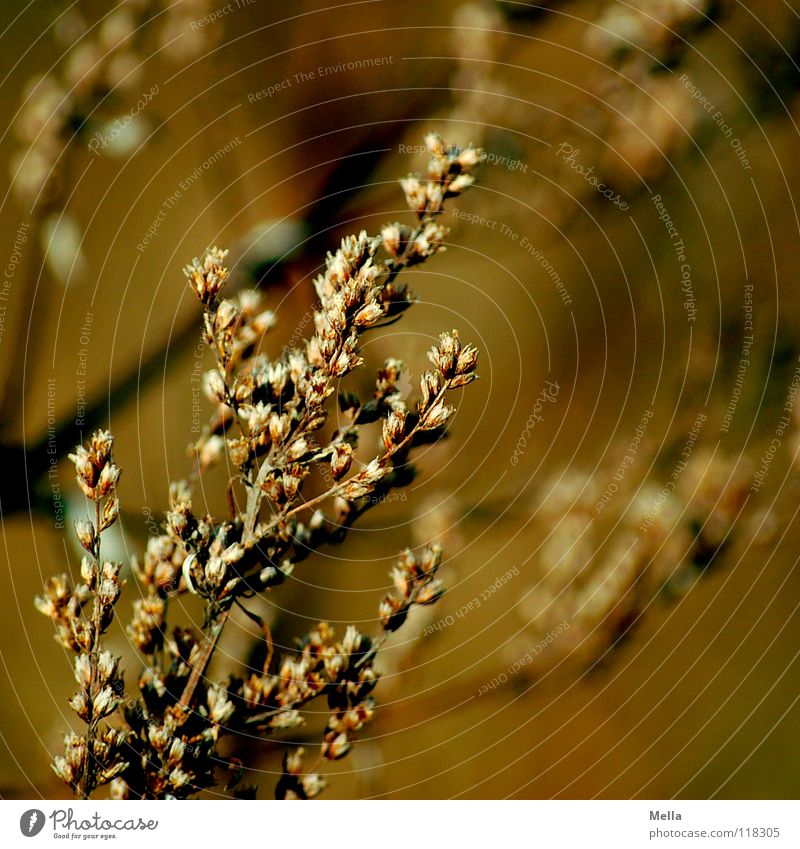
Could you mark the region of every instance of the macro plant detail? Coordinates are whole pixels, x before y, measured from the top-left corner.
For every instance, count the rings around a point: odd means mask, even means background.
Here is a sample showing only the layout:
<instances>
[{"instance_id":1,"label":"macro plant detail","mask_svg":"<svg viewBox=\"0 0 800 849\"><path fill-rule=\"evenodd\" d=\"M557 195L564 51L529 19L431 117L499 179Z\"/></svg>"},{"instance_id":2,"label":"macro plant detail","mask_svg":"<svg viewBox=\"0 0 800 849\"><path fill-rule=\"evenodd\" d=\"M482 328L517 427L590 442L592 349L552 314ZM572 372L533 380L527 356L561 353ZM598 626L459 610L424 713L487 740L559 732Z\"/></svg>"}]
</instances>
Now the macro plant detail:
<instances>
[{"instance_id":1,"label":"macro plant detail","mask_svg":"<svg viewBox=\"0 0 800 849\"><path fill-rule=\"evenodd\" d=\"M285 4L243 0L84 0L63 4L5 2L5 257L0 282L0 343L7 367L0 383L6 700L0 724L0 795L12 835L126 840L116 821L213 840L248 839L263 818L262 799L326 799L304 815L304 831L323 830L331 849L354 839L329 823L331 805L390 798L441 843L519 834L526 811L493 822L479 813L481 800L558 800L580 810L583 800L650 799L650 812L607 827L537 806L537 832L576 844L638 845L673 828L789 828L800 775L793 753L798 701L796 644L800 636L797 500L800 463L800 332L795 321L796 215L800 1L616 0L533 3L441 0L416 16L389 0ZM233 818L203 817L200 807L136 805L164 799L252 801ZM729 824L682 805L686 799L737 799ZM297 840L293 819L269 823L271 840ZM453 817L425 800L475 800Z\"/></svg>"},{"instance_id":2,"label":"macro plant detail","mask_svg":"<svg viewBox=\"0 0 800 849\"><path fill-rule=\"evenodd\" d=\"M454 331L442 333L428 354L432 368L421 375L418 402L410 407L398 386L405 365L393 356L377 372L373 396L365 399L345 386L347 376L366 366L360 338L371 329L388 327L414 302L401 273L442 251L447 230L439 221L446 202L469 188L484 153L475 147L457 148L431 133L424 139L432 156L426 174L401 180L414 224L391 223L372 237L364 231L344 239L314 283L318 301L311 338L271 359L261 351L261 342L277 321L256 289L225 299L226 252L214 246L184 269L186 277L203 310L203 340L215 359L203 382L215 409L211 421L191 450L195 465L188 480L172 483L163 534L150 538L142 561L130 564L140 591L126 633L144 661L135 690L125 686L118 660L103 643L123 584L121 564L103 559L100 539L120 517L112 434L100 430L71 456L79 486L94 508L94 517L76 521L75 533L85 552L77 582L64 575L49 580L35 606L53 621L58 641L74 655L78 689L69 703L87 730L65 736L65 755L55 758L54 771L81 798L108 784L112 798L182 799L221 784L233 796L253 795L242 781L246 766L221 754L218 743L228 734L269 735L301 726L304 709L315 699L325 699L329 716L321 738L318 761L336 761L349 753L357 732L374 716L378 652L388 636L403 626L413 606L435 604L444 590L437 576L443 553L437 544L404 550L391 573L392 588L379 603L375 636L349 625L339 637L325 620L310 629L293 652L276 659L269 626L247 603L257 595L275 590L316 548L340 543L353 523L393 488L405 486L414 476L410 461L414 447L441 438L454 412L452 393L475 380L478 352ZM266 651L263 667L211 681L208 667L234 608L260 626ZM303 748L287 748L277 798L313 798L325 787L325 778L303 766ZM230 516L214 517L200 509L194 489L207 471L224 462L231 473L227 491ZM204 605L202 631L169 624L170 604L184 594L197 595ZM368 459L358 457L365 433L380 432L380 451ZM339 420L333 428L331 412L338 401Z\"/></svg>"}]
</instances>

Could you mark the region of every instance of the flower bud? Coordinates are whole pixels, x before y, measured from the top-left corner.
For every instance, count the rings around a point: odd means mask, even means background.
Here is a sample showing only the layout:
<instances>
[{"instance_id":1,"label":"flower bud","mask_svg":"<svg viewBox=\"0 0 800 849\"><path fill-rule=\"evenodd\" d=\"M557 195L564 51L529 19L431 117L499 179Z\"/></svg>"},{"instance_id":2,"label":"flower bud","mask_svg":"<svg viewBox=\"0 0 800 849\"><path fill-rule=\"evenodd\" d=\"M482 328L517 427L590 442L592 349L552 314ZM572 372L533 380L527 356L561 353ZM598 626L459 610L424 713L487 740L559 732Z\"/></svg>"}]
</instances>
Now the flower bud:
<instances>
[{"instance_id":1,"label":"flower bud","mask_svg":"<svg viewBox=\"0 0 800 849\"><path fill-rule=\"evenodd\" d=\"M73 694L68 702L70 706L81 720L88 721L91 715L90 706L90 701L86 691L81 691Z\"/></svg>"},{"instance_id":2,"label":"flower bud","mask_svg":"<svg viewBox=\"0 0 800 849\"><path fill-rule=\"evenodd\" d=\"M294 441L289 447L287 451L287 457L291 460L297 460L309 451L307 439L301 438Z\"/></svg>"},{"instance_id":3,"label":"flower bud","mask_svg":"<svg viewBox=\"0 0 800 849\"><path fill-rule=\"evenodd\" d=\"M418 178L411 176L399 181L403 189L409 208L419 214L423 212L427 203L427 198L425 189Z\"/></svg>"},{"instance_id":4,"label":"flower bud","mask_svg":"<svg viewBox=\"0 0 800 849\"><path fill-rule=\"evenodd\" d=\"M446 155L447 151L446 145L440 135L435 132L429 132L424 137L424 142L429 151L435 156L442 156Z\"/></svg>"},{"instance_id":5,"label":"flower bud","mask_svg":"<svg viewBox=\"0 0 800 849\"><path fill-rule=\"evenodd\" d=\"M175 738L170 747L168 757L168 764L172 767L177 766L182 761L185 751L185 744L181 739Z\"/></svg>"},{"instance_id":6,"label":"flower bud","mask_svg":"<svg viewBox=\"0 0 800 849\"><path fill-rule=\"evenodd\" d=\"M336 442L333 446L333 453L331 459L331 472L335 481L339 480L346 474L350 467L352 462L352 447L349 443L343 442Z\"/></svg>"},{"instance_id":7,"label":"flower bud","mask_svg":"<svg viewBox=\"0 0 800 849\"><path fill-rule=\"evenodd\" d=\"M371 303L364 306L354 315L354 322L356 326L363 327L368 327L374 324L382 318L384 314L384 310L382 306L376 303Z\"/></svg>"},{"instance_id":8,"label":"flower bud","mask_svg":"<svg viewBox=\"0 0 800 849\"><path fill-rule=\"evenodd\" d=\"M216 368L205 373L203 380L203 385L204 391L209 400L224 404L226 397L225 384L221 375Z\"/></svg>"},{"instance_id":9,"label":"flower bud","mask_svg":"<svg viewBox=\"0 0 800 849\"><path fill-rule=\"evenodd\" d=\"M84 738L75 734L69 734L65 739L65 745L67 760L71 767L76 771L82 768L86 759L87 746Z\"/></svg>"},{"instance_id":10,"label":"flower bud","mask_svg":"<svg viewBox=\"0 0 800 849\"><path fill-rule=\"evenodd\" d=\"M421 553L418 560L420 568L423 574L428 575L433 574L438 568L441 563L442 555L442 545L435 543L426 547Z\"/></svg>"},{"instance_id":11,"label":"flower bud","mask_svg":"<svg viewBox=\"0 0 800 849\"><path fill-rule=\"evenodd\" d=\"M232 301L228 300L223 300L219 305L215 317L214 325L216 333L220 333L226 330L236 322L240 314L238 309Z\"/></svg>"},{"instance_id":12,"label":"flower bud","mask_svg":"<svg viewBox=\"0 0 800 849\"><path fill-rule=\"evenodd\" d=\"M79 685L83 690L88 691L91 685L92 673L92 668L90 658L88 654L81 653L76 656L74 664L74 672L76 680Z\"/></svg>"},{"instance_id":13,"label":"flower bud","mask_svg":"<svg viewBox=\"0 0 800 849\"><path fill-rule=\"evenodd\" d=\"M101 470L111 458L111 454L114 440L112 434L108 431L97 430L93 435L90 442L90 446L95 466Z\"/></svg>"},{"instance_id":14,"label":"flower bud","mask_svg":"<svg viewBox=\"0 0 800 849\"><path fill-rule=\"evenodd\" d=\"M113 490L117 483L121 474L121 470L112 463L107 463L102 469L97 486L98 493L102 496L108 495Z\"/></svg>"},{"instance_id":15,"label":"flower bud","mask_svg":"<svg viewBox=\"0 0 800 849\"><path fill-rule=\"evenodd\" d=\"M393 410L387 417L384 422L382 436L384 445L387 451L389 451L401 442L405 433L406 417L405 411L397 410Z\"/></svg>"},{"instance_id":16,"label":"flower bud","mask_svg":"<svg viewBox=\"0 0 800 849\"><path fill-rule=\"evenodd\" d=\"M456 366L456 373L460 375L467 374L473 371L477 365L478 355L478 350L471 345L466 345L458 354Z\"/></svg>"},{"instance_id":17,"label":"flower bud","mask_svg":"<svg viewBox=\"0 0 800 849\"><path fill-rule=\"evenodd\" d=\"M222 584L227 568L225 563L221 558L211 557L205 567L204 572L206 580L211 587L217 588Z\"/></svg>"},{"instance_id":18,"label":"flower bud","mask_svg":"<svg viewBox=\"0 0 800 849\"><path fill-rule=\"evenodd\" d=\"M82 446L78 446L76 453L68 455L75 466L78 478L87 486L91 488L96 484L97 478L97 472L91 460L89 452Z\"/></svg>"},{"instance_id":19,"label":"flower bud","mask_svg":"<svg viewBox=\"0 0 800 849\"><path fill-rule=\"evenodd\" d=\"M285 415L281 415L277 413L271 413L269 420L269 432L271 440L275 443L279 443L287 431L288 433L288 419Z\"/></svg>"},{"instance_id":20,"label":"flower bud","mask_svg":"<svg viewBox=\"0 0 800 849\"><path fill-rule=\"evenodd\" d=\"M448 184L448 193L456 195L461 193L471 186L475 182L475 178L471 175L467 174L460 174Z\"/></svg>"},{"instance_id":21,"label":"flower bud","mask_svg":"<svg viewBox=\"0 0 800 849\"><path fill-rule=\"evenodd\" d=\"M346 733L342 732L335 736L330 740L324 740L322 746L322 756L329 760L336 760L342 758L347 754L351 747Z\"/></svg>"},{"instance_id":22,"label":"flower bud","mask_svg":"<svg viewBox=\"0 0 800 849\"><path fill-rule=\"evenodd\" d=\"M292 500L297 493L301 480L299 476L293 473L299 467L293 467L293 469L286 471L282 476L282 484L286 500Z\"/></svg>"},{"instance_id":23,"label":"flower bud","mask_svg":"<svg viewBox=\"0 0 800 849\"><path fill-rule=\"evenodd\" d=\"M342 525L345 523L351 512L351 504L347 499L341 496L335 496L333 503L335 520L337 524Z\"/></svg>"},{"instance_id":24,"label":"flower bud","mask_svg":"<svg viewBox=\"0 0 800 849\"><path fill-rule=\"evenodd\" d=\"M423 430L431 430L444 426L454 413L454 408L447 406L444 403L440 402L431 408L420 422L419 428Z\"/></svg>"},{"instance_id":25,"label":"flower bud","mask_svg":"<svg viewBox=\"0 0 800 849\"><path fill-rule=\"evenodd\" d=\"M81 562L81 575L82 579L89 587L93 586L96 574L95 562L91 559L84 556Z\"/></svg>"},{"instance_id":26,"label":"flower bud","mask_svg":"<svg viewBox=\"0 0 800 849\"><path fill-rule=\"evenodd\" d=\"M106 502L103 508L100 529L102 531L112 526L119 516L120 504L118 498L113 498Z\"/></svg>"},{"instance_id":27,"label":"flower bud","mask_svg":"<svg viewBox=\"0 0 800 849\"><path fill-rule=\"evenodd\" d=\"M438 395L442 388L442 382L440 374L433 372L426 372L422 377L420 381L421 399L419 406L420 412L426 410L436 396Z\"/></svg>"},{"instance_id":28,"label":"flower bud","mask_svg":"<svg viewBox=\"0 0 800 849\"><path fill-rule=\"evenodd\" d=\"M381 233L385 250L393 256L399 255L401 244L401 230L399 224L392 224L384 227Z\"/></svg>"},{"instance_id":29,"label":"flower bud","mask_svg":"<svg viewBox=\"0 0 800 849\"><path fill-rule=\"evenodd\" d=\"M102 688L98 694L93 698L93 712L95 716L105 717L114 712L118 704L118 699L111 687L107 686Z\"/></svg>"},{"instance_id":30,"label":"flower bud","mask_svg":"<svg viewBox=\"0 0 800 849\"><path fill-rule=\"evenodd\" d=\"M117 669L118 661L109 651L103 650L98 654L97 665L97 669L98 679L101 684L105 684L109 682L115 677Z\"/></svg>"},{"instance_id":31,"label":"flower bud","mask_svg":"<svg viewBox=\"0 0 800 849\"><path fill-rule=\"evenodd\" d=\"M484 158L484 154L482 150L469 146L460 152L456 160L462 171L467 172L475 168Z\"/></svg>"},{"instance_id":32,"label":"flower bud","mask_svg":"<svg viewBox=\"0 0 800 849\"><path fill-rule=\"evenodd\" d=\"M86 519L77 519L74 523L76 535L82 547L90 553L94 553L94 549L96 537L94 526L90 520Z\"/></svg>"},{"instance_id":33,"label":"flower bud","mask_svg":"<svg viewBox=\"0 0 800 849\"><path fill-rule=\"evenodd\" d=\"M151 745L157 752L161 752L165 751L171 736L165 727L156 725L151 723L148 728L148 738Z\"/></svg>"},{"instance_id":34,"label":"flower bud","mask_svg":"<svg viewBox=\"0 0 800 849\"><path fill-rule=\"evenodd\" d=\"M423 587L418 593L415 600L417 604L424 605L434 604L444 593L444 588L439 580L435 579Z\"/></svg>"}]
</instances>

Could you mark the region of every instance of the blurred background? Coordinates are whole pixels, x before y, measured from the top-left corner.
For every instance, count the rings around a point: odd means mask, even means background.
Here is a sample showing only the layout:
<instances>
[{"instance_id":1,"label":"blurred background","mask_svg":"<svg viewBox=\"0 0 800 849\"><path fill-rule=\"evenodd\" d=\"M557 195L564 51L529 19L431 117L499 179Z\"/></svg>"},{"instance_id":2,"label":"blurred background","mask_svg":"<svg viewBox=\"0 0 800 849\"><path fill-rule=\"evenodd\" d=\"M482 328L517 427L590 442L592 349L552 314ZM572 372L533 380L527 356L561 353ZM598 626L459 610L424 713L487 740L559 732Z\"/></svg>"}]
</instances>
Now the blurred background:
<instances>
[{"instance_id":1,"label":"blurred background","mask_svg":"<svg viewBox=\"0 0 800 849\"><path fill-rule=\"evenodd\" d=\"M169 485L191 469L187 447L212 411L199 389L199 312L180 269L212 243L230 248L231 287L263 287L279 320L266 345L275 353L309 333L315 274L344 235L407 218L397 178L424 168L423 136L434 129L453 144L477 143L488 152L477 186L448 210L448 252L408 275L419 302L399 323L367 338L370 364L400 356L415 388L436 334L453 327L481 349L480 381L463 394L447 440L418 452L415 483L369 512L344 545L308 559L262 607L281 646L321 618L370 630L397 551L438 539L445 547L447 595L406 627L385 654L376 715L350 757L328 769L328 798L549 798L794 797L800 792L798 448L800 353L798 309L800 4L786 0L631 0L627 2L294 2L200 0L57 3L3 3L2 276L0 280L0 515L2 526L0 796L62 798L67 792L48 767L70 721L71 665L32 600L50 574L76 572L81 559L66 531L82 508L65 455L96 426L113 429L124 513L116 557L130 563L163 520ZM261 797L270 797L282 749L274 742L233 743ZM252 623L234 620L225 634L213 672L238 672L259 641ZM132 685L140 664L120 625L112 641ZM210 477L203 489L213 510L225 511L225 480ZM130 576L119 619L137 592ZM307 739L318 739L320 720L311 714ZM199 610L181 601L184 621Z\"/></svg>"}]
</instances>

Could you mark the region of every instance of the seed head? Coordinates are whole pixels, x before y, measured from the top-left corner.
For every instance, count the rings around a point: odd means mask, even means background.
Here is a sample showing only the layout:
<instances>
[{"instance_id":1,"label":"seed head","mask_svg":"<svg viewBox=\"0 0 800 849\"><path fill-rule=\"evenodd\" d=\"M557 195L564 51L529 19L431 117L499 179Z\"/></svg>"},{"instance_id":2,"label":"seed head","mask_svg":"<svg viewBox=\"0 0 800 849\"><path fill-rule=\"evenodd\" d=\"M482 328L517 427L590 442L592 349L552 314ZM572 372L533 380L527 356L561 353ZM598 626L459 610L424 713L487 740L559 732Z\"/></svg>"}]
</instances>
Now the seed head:
<instances>
[{"instance_id":1,"label":"seed head","mask_svg":"<svg viewBox=\"0 0 800 849\"><path fill-rule=\"evenodd\" d=\"M197 258L193 259L192 263L184 268L184 273L188 280L191 287L202 303L207 306L213 303L230 273L223 262L229 251L213 247L204 254L202 261Z\"/></svg>"},{"instance_id":2,"label":"seed head","mask_svg":"<svg viewBox=\"0 0 800 849\"><path fill-rule=\"evenodd\" d=\"M80 518L76 520L74 524L76 535L82 547L91 554L94 553L96 537L95 529L93 523L87 519Z\"/></svg>"}]
</instances>

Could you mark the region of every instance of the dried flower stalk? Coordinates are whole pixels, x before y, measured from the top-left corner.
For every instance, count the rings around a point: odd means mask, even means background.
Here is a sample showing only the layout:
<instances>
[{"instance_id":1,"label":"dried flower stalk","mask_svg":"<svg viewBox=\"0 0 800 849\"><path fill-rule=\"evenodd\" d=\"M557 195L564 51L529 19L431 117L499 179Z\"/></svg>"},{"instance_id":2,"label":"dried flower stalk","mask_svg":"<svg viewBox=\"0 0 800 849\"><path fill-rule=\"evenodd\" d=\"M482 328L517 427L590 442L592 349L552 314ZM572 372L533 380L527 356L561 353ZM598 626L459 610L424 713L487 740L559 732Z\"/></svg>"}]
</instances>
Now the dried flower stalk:
<instances>
[{"instance_id":1,"label":"dried flower stalk","mask_svg":"<svg viewBox=\"0 0 800 849\"><path fill-rule=\"evenodd\" d=\"M85 737L71 733L65 739L65 756L55 758L54 770L81 798L88 798L95 788L110 781L128 767L123 749L127 737L126 732L109 728L101 731L100 722L115 713L122 701L123 683L118 671L118 659L101 647L101 639L111 623L120 591L120 565L101 558L101 536L119 517L119 502L114 492L121 473L112 460L113 437L106 431L98 431L92 438L88 449L81 446L70 458L76 466L78 484L95 508L95 519L78 519L75 524L75 534L86 552L81 565L81 582L70 590L67 575L51 579L46 586L44 595L36 598L36 607L55 622L58 638L64 647L75 653L75 675L79 688L68 703L88 728ZM85 615L84 608L92 600L91 615Z\"/></svg>"},{"instance_id":2,"label":"dried flower stalk","mask_svg":"<svg viewBox=\"0 0 800 849\"><path fill-rule=\"evenodd\" d=\"M111 434L97 432L89 449L79 448L73 456L81 489L95 505L95 522L80 522L75 531L90 556L82 568L83 583L70 590L66 577L50 582L37 606L55 621L59 640L78 654L76 673L81 689L70 704L89 728L85 737L67 736L67 757L57 759L56 772L82 797L110 781L113 797L184 798L217 783L216 768L243 771L220 756L217 745L222 734L255 733L265 736L303 723L302 710L311 700L325 696L330 714L319 749L322 761L345 757L356 733L373 716L377 653L388 634L402 627L412 606L434 604L444 591L437 577L442 550L436 545L405 551L392 572L394 590L379 603L380 634L373 639L350 626L339 641L328 623L319 622L271 672L272 644L268 626L244 601L278 586L308 553L325 543L339 543L354 520L380 499L373 497L407 481L408 453L420 442L442 434L455 409L446 402L449 393L474 381L478 352L455 332L443 333L428 355L433 368L422 376L417 407L409 410L397 387L404 365L391 358L377 374L374 396L369 401L340 390L337 400L346 422L327 439L320 438L338 382L365 363L359 351L361 334L394 318L413 302L399 274L442 250L446 230L438 221L446 201L469 188L483 153L475 148L457 149L433 133L425 138L433 157L424 179L412 175L401 182L416 224L389 224L375 237L364 232L344 239L315 282L319 303L314 315L314 333L303 347L286 350L273 361L259 351L259 342L276 321L256 291L241 292L232 300L221 296L228 273L225 251L214 247L184 269L189 284L203 306L203 335L216 360L204 381L207 396L218 406L210 425L193 448L199 475L226 454L239 473L229 492L233 518L222 520L196 511L191 487L185 480L172 485L164 535L150 539L143 562L133 568L144 595L136 601L127 633L146 661L135 698L126 697L116 659L100 645L119 594L119 566L100 560L100 535L118 516L119 506L114 491L120 472L111 462ZM260 625L269 648L262 673L215 683L207 679L208 665L234 606ZM303 773L301 750L287 753L276 794L280 798L313 798L325 785L315 772ZM204 633L166 627L169 599L185 590L204 599ZM380 422L383 449L367 463L355 466L361 427ZM304 483L314 471L326 482L321 492L306 498ZM115 715L120 727L101 731L99 722ZM92 596L96 602L90 619L81 610Z\"/></svg>"}]
</instances>

